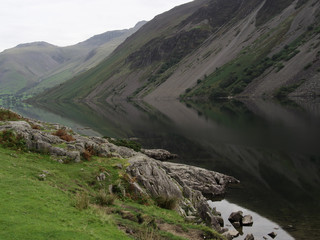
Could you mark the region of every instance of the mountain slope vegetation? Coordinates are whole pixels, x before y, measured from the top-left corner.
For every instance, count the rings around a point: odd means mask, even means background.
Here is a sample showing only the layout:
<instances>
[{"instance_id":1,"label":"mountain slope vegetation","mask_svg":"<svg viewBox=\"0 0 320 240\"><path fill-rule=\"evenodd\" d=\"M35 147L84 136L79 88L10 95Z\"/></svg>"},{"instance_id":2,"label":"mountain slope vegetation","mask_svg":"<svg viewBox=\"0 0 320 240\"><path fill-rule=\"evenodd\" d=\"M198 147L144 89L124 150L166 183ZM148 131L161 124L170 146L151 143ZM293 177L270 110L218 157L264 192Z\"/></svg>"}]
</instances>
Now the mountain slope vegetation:
<instances>
[{"instance_id":1,"label":"mountain slope vegetation","mask_svg":"<svg viewBox=\"0 0 320 240\"><path fill-rule=\"evenodd\" d=\"M279 1L271 0L235 0L225 1L221 0L209 1L198 0L177 7L156 17L145 25L123 43L106 59L94 68L45 93L38 98L43 100L56 99L64 100L77 99L95 100L116 99L144 99L148 101L155 99L170 99L182 97L193 98L213 98L239 95L248 97L252 96L299 95L319 95L320 91L319 74L320 65L319 56L320 47L319 38L320 3L315 0L283 0Z\"/></svg>"},{"instance_id":2,"label":"mountain slope vegetation","mask_svg":"<svg viewBox=\"0 0 320 240\"><path fill-rule=\"evenodd\" d=\"M123 30L112 31L97 35L85 41L72 46L64 47L58 47L45 42L37 42L25 44L21 44L14 48L3 51L0 55L0 85L1 83L0 95L7 94L16 94L14 95L25 94L32 95L59 84L67 80L82 71L86 71L100 62L106 57L122 42L129 36L142 26L146 22L140 22L134 28Z\"/></svg>"}]
</instances>

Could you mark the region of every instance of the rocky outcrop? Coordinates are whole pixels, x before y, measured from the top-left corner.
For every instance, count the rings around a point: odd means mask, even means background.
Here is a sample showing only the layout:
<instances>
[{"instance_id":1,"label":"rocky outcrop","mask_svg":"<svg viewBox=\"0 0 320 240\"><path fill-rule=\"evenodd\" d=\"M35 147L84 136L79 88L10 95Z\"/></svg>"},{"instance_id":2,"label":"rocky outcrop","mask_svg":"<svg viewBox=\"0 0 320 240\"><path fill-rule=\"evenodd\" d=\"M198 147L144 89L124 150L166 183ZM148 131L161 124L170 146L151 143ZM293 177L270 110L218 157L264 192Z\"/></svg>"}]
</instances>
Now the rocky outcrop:
<instances>
[{"instance_id":1,"label":"rocky outcrop","mask_svg":"<svg viewBox=\"0 0 320 240\"><path fill-rule=\"evenodd\" d=\"M107 139L96 137L86 137L72 132L72 130L62 126L30 120L25 121L15 121L1 122L0 127L0 132L9 131L24 138L26 147L30 150L48 153L57 157L53 158L62 163L71 162L69 161L78 162L92 155L107 157L127 158L130 164L126 169L129 178L134 190L138 194L143 195L147 195L155 199L160 198L177 201L175 208L181 215L187 217L189 221L204 222L209 226L221 232L229 231L222 228L224 224L222 217L215 209L211 209L205 196L210 196L214 197L224 195L229 183L238 183L239 181L232 177L219 173L196 167L160 161L149 156L164 160L175 156L164 150L144 150L143 153L124 147L117 146L111 143ZM98 181L102 181L106 178L105 173L102 173L96 177ZM57 135L58 130L68 136L67 138ZM45 180L46 174L41 174L38 179ZM124 168L120 164L115 167Z\"/></svg>"},{"instance_id":2,"label":"rocky outcrop","mask_svg":"<svg viewBox=\"0 0 320 240\"><path fill-rule=\"evenodd\" d=\"M224 194L229 183L235 183L239 182L235 178L211 171L196 167L159 161L152 159L142 154L139 154L129 159L130 166L127 168L127 172L134 178L136 179L136 191L141 193L142 192L155 198L160 196L169 199L177 199L179 202L177 209L183 216L195 216L202 219L208 225L220 231L223 224L223 219L210 208L203 194L210 194L212 196L220 196Z\"/></svg>"},{"instance_id":3,"label":"rocky outcrop","mask_svg":"<svg viewBox=\"0 0 320 240\"><path fill-rule=\"evenodd\" d=\"M173 154L166 150L162 149L143 149L140 151L151 158L155 158L154 159L163 161L173 159L178 157L178 155L177 154Z\"/></svg>"}]
</instances>

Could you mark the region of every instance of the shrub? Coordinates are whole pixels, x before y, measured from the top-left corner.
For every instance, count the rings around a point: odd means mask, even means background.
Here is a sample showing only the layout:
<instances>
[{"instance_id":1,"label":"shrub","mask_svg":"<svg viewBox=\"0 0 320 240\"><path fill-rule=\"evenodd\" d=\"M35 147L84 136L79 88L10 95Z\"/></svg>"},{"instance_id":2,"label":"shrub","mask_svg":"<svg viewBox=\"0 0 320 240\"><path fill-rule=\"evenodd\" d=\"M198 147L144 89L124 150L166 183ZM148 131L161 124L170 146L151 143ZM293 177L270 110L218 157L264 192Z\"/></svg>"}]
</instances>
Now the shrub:
<instances>
[{"instance_id":1,"label":"shrub","mask_svg":"<svg viewBox=\"0 0 320 240\"><path fill-rule=\"evenodd\" d=\"M85 160L90 161L91 159L92 154L86 149L85 148L84 152L81 153L81 155Z\"/></svg>"},{"instance_id":2,"label":"shrub","mask_svg":"<svg viewBox=\"0 0 320 240\"><path fill-rule=\"evenodd\" d=\"M68 133L65 129L60 129L55 132L53 133L52 134L59 137L63 140L67 141L68 142L75 141L75 139L69 134Z\"/></svg>"},{"instance_id":3,"label":"shrub","mask_svg":"<svg viewBox=\"0 0 320 240\"><path fill-rule=\"evenodd\" d=\"M5 130L1 132L0 133L0 144L4 146L5 147L21 150L25 150L26 148L26 144L24 139L22 136L14 134L14 132L10 130Z\"/></svg>"},{"instance_id":4,"label":"shrub","mask_svg":"<svg viewBox=\"0 0 320 240\"><path fill-rule=\"evenodd\" d=\"M77 193L75 199L75 207L80 210L87 209L89 206L89 197L87 193L85 192L80 192L82 193Z\"/></svg>"},{"instance_id":5,"label":"shrub","mask_svg":"<svg viewBox=\"0 0 320 240\"><path fill-rule=\"evenodd\" d=\"M113 204L115 200L115 196L111 194L107 194L104 189L101 189L96 195L96 200L97 204L101 205L102 206L108 206Z\"/></svg>"},{"instance_id":6,"label":"shrub","mask_svg":"<svg viewBox=\"0 0 320 240\"><path fill-rule=\"evenodd\" d=\"M0 121L17 121L23 119L22 117L15 113L9 110L5 109L0 109Z\"/></svg>"},{"instance_id":7,"label":"shrub","mask_svg":"<svg viewBox=\"0 0 320 240\"><path fill-rule=\"evenodd\" d=\"M110 139L110 142L118 146L122 146L133 149L134 150L137 152L140 152L141 150L141 144L138 143L134 141L125 139Z\"/></svg>"},{"instance_id":8,"label":"shrub","mask_svg":"<svg viewBox=\"0 0 320 240\"><path fill-rule=\"evenodd\" d=\"M216 99L224 98L228 97L228 93L225 90L221 89L217 88L219 89L214 89L210 95L209 98L213 100L218 100Z\"/></svg>"},{"instance_id":9,"label":"shrub","mask_svg":"<svg viewBox=\"0 0 320 240\"><path fill-rule=\"evenodd\" d=\"M177 205L178 199L173 197L172 198L168 197L157 197L155 200L155 201L157 205L158 206L162 208L171 210L175 209Z\"/></svg>"}]
</instances>

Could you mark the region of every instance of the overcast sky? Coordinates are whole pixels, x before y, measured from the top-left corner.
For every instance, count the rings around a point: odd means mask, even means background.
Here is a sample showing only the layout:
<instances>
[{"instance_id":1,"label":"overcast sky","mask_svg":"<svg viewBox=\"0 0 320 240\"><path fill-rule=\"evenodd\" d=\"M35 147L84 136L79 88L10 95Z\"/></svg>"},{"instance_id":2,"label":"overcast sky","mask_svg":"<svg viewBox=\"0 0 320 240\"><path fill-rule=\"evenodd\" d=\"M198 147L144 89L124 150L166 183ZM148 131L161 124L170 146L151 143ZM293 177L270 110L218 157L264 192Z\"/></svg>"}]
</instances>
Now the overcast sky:
<instances>
[{"instance_id":1,"label":"overcast sky","mask_svg":"<svg viewBox=\"0 0 320 240\"><path fill-rule=\"evenodd\" d=\"M138 21L145 20L150 20L155 16L176 6L192 0L1 0L0 5L0 20L1 24L0 31L0 52L6 49L11 48L21 43L25 43L37 41L45 41L55 45L62 46L72 45L84 40L94 35L113 30L124 29L133 27Z\"/></svg>"}]
</instances>

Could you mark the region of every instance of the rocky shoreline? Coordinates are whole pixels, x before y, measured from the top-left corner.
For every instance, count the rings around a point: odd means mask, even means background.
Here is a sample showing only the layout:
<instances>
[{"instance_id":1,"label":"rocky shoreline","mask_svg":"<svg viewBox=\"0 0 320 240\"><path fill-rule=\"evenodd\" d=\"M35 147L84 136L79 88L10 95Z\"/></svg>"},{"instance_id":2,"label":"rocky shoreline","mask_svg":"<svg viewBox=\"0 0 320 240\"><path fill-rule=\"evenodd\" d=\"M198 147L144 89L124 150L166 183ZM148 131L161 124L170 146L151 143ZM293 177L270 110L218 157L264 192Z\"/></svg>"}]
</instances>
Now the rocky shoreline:
<instances>
[{"instance_id":1,"label":"rocky shoreline","mask_svg":"<svg viewBox=\"0 0 320 240\"><path fill-rule=\"evenodd\" d=\"M112 157L128 159L129 166L127 166L126 171L129 177L135 192L141 195L146 195L152 198L174 199L177 203L174 209L182 215L187 221L200 223L204 223L221 233L228 239L236 236L228 228L223 228L224 223L220 213L214 209L211 209L208 203L208 199L203 196L219 197L223 196L226 192L228 185L232 183L240 183L237 179L223 174L196 167L168 162L160 161L153 158L165 160L177 157L165 150L154 149L144 150L137 152L132 149L121 146L116 146L107 139L98 137L88 137L79 135L68 128L57 124L51 124L29 119L24 119L17 121L6 121L0 122L0 132L9 131L23 139L28 150L47 153L53 156L52 158L61 163L75 162L76 163L85 160L88 156L94 155L102 157ZM65 135L58 134L60 132Z\"/></svg>"}]
</instances>

